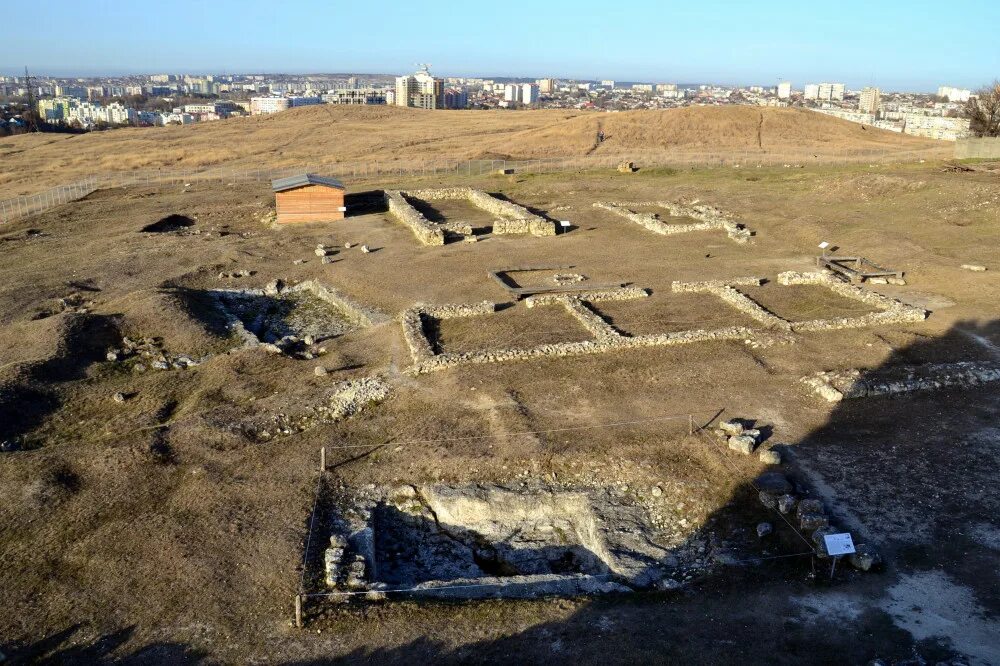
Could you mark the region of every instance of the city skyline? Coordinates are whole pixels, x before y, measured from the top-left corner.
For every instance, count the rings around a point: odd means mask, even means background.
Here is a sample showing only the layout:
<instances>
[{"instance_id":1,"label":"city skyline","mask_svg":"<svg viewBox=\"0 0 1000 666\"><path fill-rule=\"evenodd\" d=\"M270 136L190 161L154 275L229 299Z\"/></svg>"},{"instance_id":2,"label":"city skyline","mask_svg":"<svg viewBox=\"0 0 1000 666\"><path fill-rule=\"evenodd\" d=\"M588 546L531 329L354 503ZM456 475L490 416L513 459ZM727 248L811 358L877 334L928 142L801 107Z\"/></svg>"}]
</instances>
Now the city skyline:
<instances>
[{"instance_id":1,"label":"city skyline","mask_svg":"<svg viewBox=\"0 0 1000 666\"><path fill-rule=\"evenodd\" d=\"M208 7L184 1L171 6L175 13L198 15L198 21L184 21L181 35L164 33L165 17L144 7L100 2L85 7L60 0L49 4L45 23L9 37L0 48L0 73L19 76L26 64L34 75L77 77L169 73L277 73L350 72L391 75L409 70L415 61L430 61L439 76L458 76L688 82L730 85L771 85L787 79L798 89L808 82L843 81L852 90L874 84L885 90L934 91L941 85L975 88L992 81L1000 69L1000 54L992 45L992 29L1000 20L1000 5L976 0L964 0L941 14L930 2L887 2L874 7L851 1L828 7L807 7L784 1L771 3L766 11L714 1L693 6L642 0L619 10L592 2L531 4L514 0L503 5L454 8L434 6L328 6L312 2L283 7L255 0L240 3L224 2ZM426 31L392 30L400 23L439 26L447 39L425 40ZM231 22L235 11L240 17L240 31L219 30ZM384 25L384 39L371 39L371 28ZM973 25L962 19L970 14L980 17ZM94 34L110 36L96 41Z\"/></svg>"}]
</instances>

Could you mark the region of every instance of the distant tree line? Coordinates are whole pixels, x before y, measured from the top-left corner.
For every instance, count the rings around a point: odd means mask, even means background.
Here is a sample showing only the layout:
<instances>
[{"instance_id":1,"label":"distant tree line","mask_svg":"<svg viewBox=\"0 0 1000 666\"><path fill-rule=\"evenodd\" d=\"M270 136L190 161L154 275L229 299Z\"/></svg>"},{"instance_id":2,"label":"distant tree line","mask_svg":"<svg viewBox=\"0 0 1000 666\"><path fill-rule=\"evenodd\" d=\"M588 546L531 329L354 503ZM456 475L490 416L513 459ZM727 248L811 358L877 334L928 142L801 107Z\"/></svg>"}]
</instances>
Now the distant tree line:
<instances>
[{"instance_id":1,"label":"distant tree line","mask_svg":"<svg viewBox=\"0 0 1000 666\"><path fill-rule=\"evenodd\" d=\"M966 104L965 113L970 120L970 130L977 137L1000 137L1000 80L996 80L991 84L983 87L976 91Z\"/></svg>"}]
</instances>

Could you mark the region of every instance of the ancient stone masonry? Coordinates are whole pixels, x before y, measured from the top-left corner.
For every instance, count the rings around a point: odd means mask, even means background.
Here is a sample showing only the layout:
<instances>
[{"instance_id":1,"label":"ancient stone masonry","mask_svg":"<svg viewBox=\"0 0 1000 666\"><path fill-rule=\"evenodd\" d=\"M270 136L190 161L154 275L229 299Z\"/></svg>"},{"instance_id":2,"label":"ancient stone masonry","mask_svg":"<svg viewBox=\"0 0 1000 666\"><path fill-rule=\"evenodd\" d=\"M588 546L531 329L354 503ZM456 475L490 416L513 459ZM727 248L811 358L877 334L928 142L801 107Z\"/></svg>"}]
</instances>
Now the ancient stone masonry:
<instances>
[{"instance_id":1,"label":"ancient stone masonry","mask_svg":"<svg viewBox=\"0 0 1000 666\"><path fill-rule=\"evenodd\" d=\"M435 351L425 332L425 327L427 318L442 319L483 315L495 312L497 304L489 301L484 301L479 303L471 304L444 305L430 306L419 304L402 312L401 321L404 337L415 363L419 363L435 356Z\"/></svg>"},{"instance_id":2,"label":"ancient stone masonry","mask_svg":"<svg viewBox=\"0 0 1000 666\"><path fill-rule=\"evenodd\" d=\"M740 311L770 328L788 331L792 328L790 323L768 311L744 294L734 289L731 285L744 285L757 286L763 283L763 278L745 277L728 280L693 282L672 282L672 289L675 293L694 292L705 292L714 294Z\"/></svg>"},{"instance_id":3,"label":"ancient stone masonry","mask_svg":"<svg viewBox=\"0 0 1000 666\"><path fill-rule=\"evenodd\" d=\"M799 332L859 328L889 324L923 321L928 314L925 310L905 304L871 290L845 283L828 273L824 272L801 273L789 271L779 274L777 280L780 285L818 285L825 286L838 295L860 301L881 311L854 317L844 317L793 323L792 330Z\"/></svg>"},{"instance_id":4,"label":"ancient stone masonry","mask_svg":"<svg viewBox=\"0 0 1000 666\"><path fill-rule=\"evenodd\" d=\"M356 303L336 290L312 280L288 287L278 279L260 289L215 289L207 293L215 299L219 311L225 319L227 328L247 346L263 345L272 351L284 352L301 347L302 340L320 340L358 328L364 328L389 320L384 314Z\"/></svg>"},{"instance_id":5,"label":"ancient stone masonry","mask_svg":"<svg viewBox=\"0 0 1000 666\"><path fill-rule=\"evenodd\" d=\"M594 336L593 340L547 344L532 348L486 350L461 353L436 353L425 332L425 318L444 318L483 315L494 311L498 304L486 302L467 306L457 305L430 307L421 305L407 310L401 318L404 336L410 349L414 364L407 372L411 374L420 374L468 364L480 364L549 357L562 357L601 353L642 347L667 346L717 340L746 340L755 334L750 328L734 327L710 331L698 330L630 337L621 334L589 307L588 303L612 300L630 300L648 296L648 292L635 286L573 295L557 294L536 295L525 300L526 307L556 304L563 306Z\"/></svg>"},{"instance_id":6,"label":"ancient stone masonry","mask_svg":"<svg viewBox=\"0 0 1000 666\"><path fill-rule=\"evenodd\" d=\"M428 229L441 231L446 230L468 236L472 234L471 224L453 222L436 225L428 221L406 201L405 196L427 201L442 200L464 200L494 216L492 231L493 235L516 234L530 234L536 236L552 236L556 234L556 224L532 213L520 205L494 197L483 191L467 187L431 189L413 190L402 192L386 192L386 199L390 210L406 224L412 228L414 223L424 229L423 234ZM408 216L405 220L394 210L394 206L402 211L403 204L409 209ZM444 243L443 234L440 242L424 242L429 245L439 245ZM391 194L395 201L390 201Z\"/></svg>"},{"instance_id":7,"label":"ancient stone masonry","mask_svg":"<svg viewBox=\"0 0 1000 666\"><path fill-rule=\"evenodd\" d=\"M993 363L969 362L933 364L887 368L872 372L855 369L841 371L819 372L812 376L803 377L801 381L817 395L829 402L838 402L844 399L862 398L941 389L951 387L965 388L978 386L987 383L1000 381L1000 365Z\"/></svg>"},{"instance_id":8,"label":"ancient stone masonry","mask_svg":"<svg viewBox=\"0 0 1000 666\"><path fill-rule=\"evenodd\" d=\"M438 246L445 244L444 230L428 220L408 202L400 191L386 190L384 195L388 211L399 221L410 229L414 235L423 245Z\"/></svg>"},{"instance_id":9,"label":"ancient stone masonry","mask_svg":"<svg viewBox=\"0 0 1000 666\"><path fill-rule=\"evenodd\" d=\"M731 239L738 243L747 243L752 236L752 232L734 221L729 214L715 207L703 205L686 206L663 201L629 203L601 202L593 203L594 207L605 209L658 234L667 235L717 229L724 230ZM641 206L656 206L666 209L671 217L688 217L698 222L685 224L670 224L661 220L657 213L641 213L630 209Z\"/></svg>"},{"instance_id":10,"label":"ancient stone masonry","mask_svg":"<svg viewBox=\"0 0 1000 666\"><path fill-rule=\"evenodd\" d=\"M622 336L601 317L588 307L586 303L576 297L564 299L563 304L567 311L577 319L583 327L587 329L597 340L614 340Z\"/></svg>"},{"instance_id":11,"label":"ancient stone masonry","mask_svg":"<svg viewBox=\"0 0 1000 666\"><path fill-rule=\"evenodd\" d=\"M608 324L589 304L603 301L631 300L648 296L648 291L634 286L574 293L537 294L523 300L526 307L557 304L563 306L594 338L589 340L547 344L532 348L484 350L460 353L436 352L425 331L425 319L482 315L494 311L498 304L453 305L434 308L418 306L402 313L403 331L414 362L408 373L419 374L470 364L480 364L550 357L565 357L640 348L726 340L739 340L753 346L795 341L792 332L878 325L888 323L923 320L925 312L900 303L884 296L845 284L823 275L783 273L779 278L780 284L822 284L841 294L883 309L883 311L860 317L813 321L800 324L787 321L768 311L733 286L757 286L763 283L763 278L746 277L700 282L673 282L673 292L702 292L714 294L766 327L758 329L736 326L713 330L695 330L628 337Z\"/></svg>"},{"instance_id":12,"label":"ancient stone masonry","mask_svg":"<svg viewBox=\"0 0 1000 666\"><path fill-rule=\"evenodd\" d=\"M802 497L803 490L798 483L794 483L782 472L772 469L758 476L752 484L758 495L758 500L765 508L785 516L784 521L804 538L808 535L814 552L819 558L828 558L824 536L844 531L831 525L831 519L826 513L820 499ZM723 440L727 442L729 449L748 456L758 449L760 460L766 464L776 466L783 464L779 445L771 444L765 446L761 428L747 426L758 422L739 419L720 422L715 432ZM881 556L870 544L858 543L856 553L847 558L851 565L862 571L869 571L881 562ZM759 538L766 538L773 530L771 523L758 523L756 530ZM798 522L797 529L793 524L793 520Z\"/></svg>"},{"instance_id":13,"label":"ancient stone masonry","mask_svg":"<svg viewBox=\"0 0 1000 666\"><path fill-rule=\"evenodd\" d=\"M610 289L575 292L571 294L561 294L557 293L533 295L525 299L525 305L529 308L539 305L545 305L563 303L565 298L569 297L579 300L593 303L607 301L623 301L634 300L646 297L650 294L647 290L633 286Z\"/></svg>"}]
</instances>

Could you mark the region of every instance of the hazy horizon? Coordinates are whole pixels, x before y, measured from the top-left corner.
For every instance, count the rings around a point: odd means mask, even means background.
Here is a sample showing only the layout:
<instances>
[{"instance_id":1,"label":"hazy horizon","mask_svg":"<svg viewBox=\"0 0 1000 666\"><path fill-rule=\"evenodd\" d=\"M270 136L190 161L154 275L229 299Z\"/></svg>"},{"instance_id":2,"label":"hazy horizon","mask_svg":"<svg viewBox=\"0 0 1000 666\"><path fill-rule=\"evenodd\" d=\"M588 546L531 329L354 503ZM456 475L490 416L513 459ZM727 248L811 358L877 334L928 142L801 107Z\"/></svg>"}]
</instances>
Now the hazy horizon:
<instances>
[{"instance_id":1,"label":"hazy horizon","mask_svg":"<svg viewBox=\"0 0 1000 666\"><path fill-rule=\"evenodd\" d=\"M113 4L104 0L86 5L59 0L47 4L45 21L6 39L0 47L0 72L17 76L27 65L33 75L76 77L122 76L159 73L276 73L353 72L388 75L412 72L415 62L429 62L440 76L586 79L736 85L771 85L787 79L800 89L805 82L841 81L854 90L872 84L887 90L933 92L942 84L976 89L994 80L1000 70L1000 51L994 47L993 31L1000 22L1000 3L961 0L945 13L932 11L932 3L888 1L875 6L853 0L826 7L806 6L786 0L770 3L766 9L715 1L696 4L642 0L611 8L589 0L573 4L562 0L542 4L513 0L501 6L478 4L457 8L441 5L335 6L312 2L283 5L254 0L203 5L184 0L171 5L169 15L146 6ZM436 28L441 38L426 39Z\"/></svg>"}]
</instances>

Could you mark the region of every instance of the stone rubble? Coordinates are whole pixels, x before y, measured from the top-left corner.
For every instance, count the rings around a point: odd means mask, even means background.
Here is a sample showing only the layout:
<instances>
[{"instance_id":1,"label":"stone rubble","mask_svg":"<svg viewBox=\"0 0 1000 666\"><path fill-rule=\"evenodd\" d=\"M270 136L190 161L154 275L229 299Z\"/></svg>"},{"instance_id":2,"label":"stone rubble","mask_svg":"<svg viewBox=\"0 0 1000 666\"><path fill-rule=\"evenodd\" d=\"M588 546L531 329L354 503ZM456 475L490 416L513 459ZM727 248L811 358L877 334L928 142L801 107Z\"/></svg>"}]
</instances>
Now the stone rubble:
<instances>
[{"instance_id":1,"label":"stone rubble","mask_svg":"<svg viewBox=\"0 0 1000 666\"><path fill-rule=\"evenodd\" d=\"M387 399L391 391L390 385L380 376L375 375L339 382L333 386L324 402L309 407L306 412L294 417L281 413L270 415L264 424L258 424L252 427L257 439L268 440L278 436L286 436L306 431L322 423L334 423L359 413Z\"/></svg>"},{"instance_id":2,"label":"stone rubble","mask_svg":"<svg viewBox=\"0 0 1000 666\"><path fill-rule=\"evenodd\" d=\"M105 357L110 362L128 362L137 360L141 361L133 364L132 371L139 373L144 372L146 367L143 361L156 370L183 369L198 365L206 359L197 360L185 355L173 355L163 351L163 342L161 338L148 337L133 339L125 335L121 341L121 346L107 350Z\"/></svg>"},{"instance_id":3,"label":"stone rubble","mask_svg":"<svg viewBox=\"0 0 1000 666\"><path fill-rule=\"evenodd\" d=\"M253 276L257 273L254 271L244 269L230 272L221 272L217 275L219 279L233 279Z\"/></svg>"}]
</instances>

